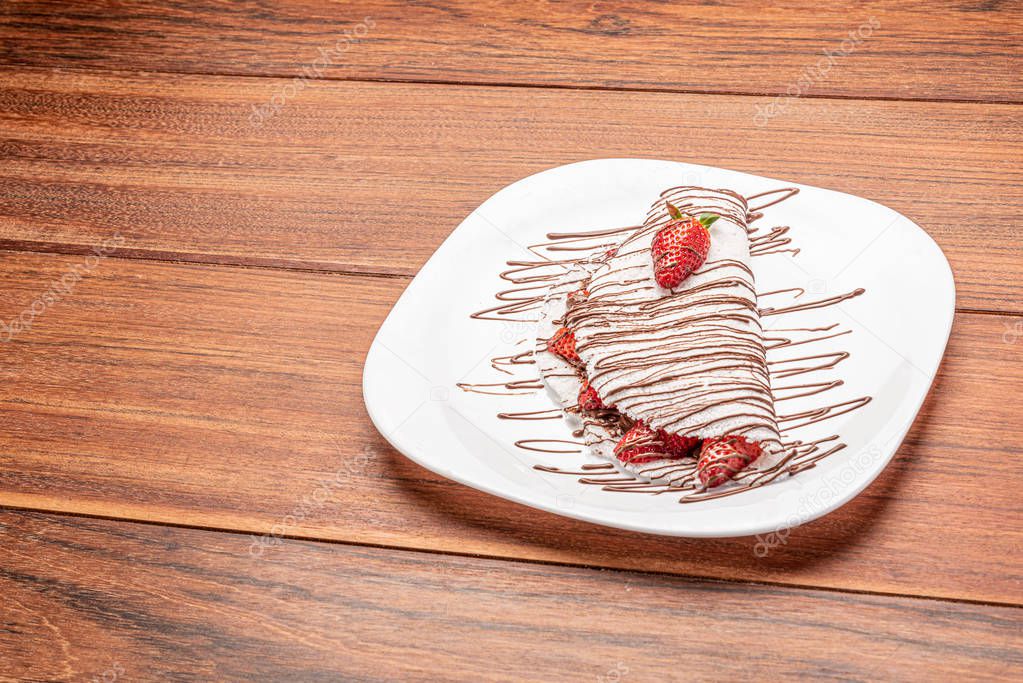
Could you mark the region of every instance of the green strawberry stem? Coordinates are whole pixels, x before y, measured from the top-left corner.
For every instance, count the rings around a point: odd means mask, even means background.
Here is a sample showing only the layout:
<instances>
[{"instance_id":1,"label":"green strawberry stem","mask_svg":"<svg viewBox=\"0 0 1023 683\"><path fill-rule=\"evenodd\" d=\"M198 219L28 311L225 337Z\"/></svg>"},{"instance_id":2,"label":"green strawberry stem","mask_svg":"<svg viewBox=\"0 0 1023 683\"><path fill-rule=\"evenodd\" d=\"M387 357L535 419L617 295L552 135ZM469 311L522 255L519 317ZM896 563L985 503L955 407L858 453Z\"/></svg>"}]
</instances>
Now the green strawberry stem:
<instances>
[{"instance_id":1,"label":"green strawberry stem","mask_svg":"<svg viewBox=\"0 0 1023 683\"><path fill-rule=\"evenodd\" d=\"M713 223L717 221L721 217L718 215L706 213L700 216L698 220L705 228L709 229Z\"/></svg>"},{"instance_id":2,"label":"green strawberry stem","mask_svg":"<svg viewBox=\"0 0 1023 683\"><path fill-rule=\"evenodd\" d=\"M667 209L670 217L677 220L683 218L683 215L679 209L675 206L669 202L666 202Z\"/></svg>"}]
</instances>

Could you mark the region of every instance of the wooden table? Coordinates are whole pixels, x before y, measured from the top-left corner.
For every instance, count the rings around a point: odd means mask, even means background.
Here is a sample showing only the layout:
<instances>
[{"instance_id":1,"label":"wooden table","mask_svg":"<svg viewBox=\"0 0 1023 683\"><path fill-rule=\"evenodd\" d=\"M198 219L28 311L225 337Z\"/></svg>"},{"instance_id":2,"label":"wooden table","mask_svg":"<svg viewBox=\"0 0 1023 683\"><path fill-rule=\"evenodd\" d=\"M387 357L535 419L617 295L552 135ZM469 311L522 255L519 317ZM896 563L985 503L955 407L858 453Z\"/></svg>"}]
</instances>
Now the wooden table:
<instances>
[{"instance_id":1,"label":"wooden table","mask_svg":"<svg viewBox=\"0 0 1023 683\"><path fill-rule=\"evenodd\" d=\"M876 2L845 8L796 0L712 3L363 1L7 2L0 9L0 313L3 359L0 369L0 678L7 680L423 679L635 681L702 678L1009 679L1023 676L1023 466L1023 200L1023 8L1017 2ZM958 310L946 358L929 398L893 463L863 494L837 512L792 531L785 544L758 558L756 539L698 540L659 538L601 528L521 507L450 482L405 460L372 428L361 400L361 367L372 336L416 270L465 215L501 186L544 168L581 159L624 156L674 159L738 169L849 192L884 203L921 224L941 245L956 271Z\"/></svg>"}]
</instances>

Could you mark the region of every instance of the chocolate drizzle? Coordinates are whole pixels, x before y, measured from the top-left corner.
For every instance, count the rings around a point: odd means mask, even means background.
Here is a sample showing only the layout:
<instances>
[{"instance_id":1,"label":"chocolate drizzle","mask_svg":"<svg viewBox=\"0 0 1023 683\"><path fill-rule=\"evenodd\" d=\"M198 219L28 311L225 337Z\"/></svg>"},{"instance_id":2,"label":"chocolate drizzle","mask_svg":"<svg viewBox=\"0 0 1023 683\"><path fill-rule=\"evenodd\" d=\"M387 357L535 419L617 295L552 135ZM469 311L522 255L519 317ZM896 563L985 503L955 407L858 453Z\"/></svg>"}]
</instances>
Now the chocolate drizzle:
<instances>
[{"instance_id":1,"label":"chocolate drizzle","mask_svg":"<svg viewBox=\"0 0 1023 683\"><path fill-rule=\"evenodd\" d=\"M561 419L563 411L559 408L541 410L516 413L512 413L502 412L497 414L498 419L511 420L520 420L533 421L538 420Z\"/></svg>"},{"instance_id":2,"label":"chocolate drizzle","mask_svg":"<svg viewBox=\"0 0 1023 683\"><path fill-rule=\"evenodd\" d=\"M625 238L614 256L594 271L588 284L589 296L570 303L564 324L576 334L576 350L586 362L586 376L603 400L631 418L671 433L702 438L731 434L740 435L776 448L779 443L757 305L753 273L746 262L749 258L749 232L746 199L729 191L687 187L669 190L652 208L644 224ZM707 261L679 287L670 292L657 285L650 267L650 241L668 220L666 200L690 215L709 213L719 216Z\"/></svg>"},{"instance_id":3,"label":"chocolate drizzle","mask_svg":"<svg viewBox=\"0 0 1023 683\"><path fill-rule=\"evenodd\" d=\"M590 369L589 380L608 404L633 400L663 417L664 428L684 423L702 428L714 427L709 407L728 403L742 406L738 413L745 420L736 433L766 429L781 434L776 444L782 455L771 467L745 469L722 489L703 490L696 476L696 459L659 460L626 473L611 463L586 463L571 469L535 464L540 472L577 476L582 484L599 486L606 491L654 494L685 493L679 502L690 503L733 495L809 469L845 447L837 435L806 442L791 437L795 431L857 410L870 402L870 396L850 399L775 416L774 405L825 394L845 385L841 379L783 382L787 379L834 369L850 356L846 351L811 352L801 356L765 359L765 354L849 335L836 325L768 330L761 340L759 317L778 316L835 305L863 294L863 289L811 301L802 300L806 290L795 286L756 294L753 273L746 264L730 258L707 262L697 273L706 278L679 296L655 298L649 278L617 265L617 254L649 251L650 236L667 221L659 202L651 209L643 225L578 232L548 232L547 241L528 248L538 259L510 261L500 277L514 286L496 294L497 305L472 314L473 319L534 323L552 285L578 264L597 265L585 301L573 301L563 322L572 329L589 326L579 350L614 349L616 331L638 310L651 322L632 328L635 340L657 341L657 350L639 354L626 349L602 356ZM661 195L692 214L711 211L747 231L750 257L787 253L796 256L789 225L762 231L749 227L768 208L797 195L798 188L783 188L745 197L726 190L679 186ZM688 381L706 367L744 368L746 380L702 382L687 389L684 402L674 400L669 385ZM496 395L526 395L543 388L543 380L532 378L485 384L458 384L465 391ZM580 440L525 439L514 442L518 448L544 454L582 454ZM521 365L535 364L532 350L492 359L493 369L510 375ZM517 413L498 413L499 419L528 421L559 418L560 408ZM705 348L685 356L698 365L688 369L662 360L690 348ZM607 435L621 434L621 415L609 410L604 419ZM626 368L630 381L626 387L610 381L616 369ZM760 300L790 294L792 301L762 307ZM687 309L687 299L699 299L710 310ZM671 326L658 326L656 321L671 319ZM579 429L572 436L581 439L586 429Z\"/></svg>"},{"instance_id":4,"label":"chocolate drizzle","mask_svg":"<svg viewBox=\"0 0 1023 683\"><path fill-rule=\"evenodd\" d=\"M469 383L459 383L455 385L464 391L475 393L493 395L517 395L532 394L539 390L543 389L543 384L541 379L537 378L535 379L516 380L508 382L488 383L477 384Z\"/></svg>"},{"instance_id":5,"label":"chocolate drizzle","mask_svg":"<svg viewBox=\"0 0 1023 683\"><path fill-rule=\"evenodd\" d=\"M582 442L559 439L526 439L516 441L514 445L521 449L545 453L562 453L569 454L582 453ZM580 447L573 449L567 449L557 446L539 446L534 444L572 444Z\"/></svg>"},{"instance_id":6,"label":"chocolate drizzle","mask_svg":"<svg viewBox=\"0 0 1023 683\"><path fill-rule=\"evenodd\" d=\"M811 302L805 302L785 307L778 308L768 307L760 310L760 315L763 317L813 309L834 305L861 295L866 291L861 288L857 289L847 293Z\"/></svg>"},{"instance_id":7,"label":"chocolate drizzle","mask_svg":"<svg viewBox=\"0 0 1023 683\"><path fill-rule=\"evenodd\" d=\"M513 374L511 370L506 369L505 366L511 367L519 365L535 365L535 361L533 357L533 350L532 349L518 353L505 356L501 356L493 358L490 363L493 368L498 371L509 375Z\"/></svg>"}]
</instances>

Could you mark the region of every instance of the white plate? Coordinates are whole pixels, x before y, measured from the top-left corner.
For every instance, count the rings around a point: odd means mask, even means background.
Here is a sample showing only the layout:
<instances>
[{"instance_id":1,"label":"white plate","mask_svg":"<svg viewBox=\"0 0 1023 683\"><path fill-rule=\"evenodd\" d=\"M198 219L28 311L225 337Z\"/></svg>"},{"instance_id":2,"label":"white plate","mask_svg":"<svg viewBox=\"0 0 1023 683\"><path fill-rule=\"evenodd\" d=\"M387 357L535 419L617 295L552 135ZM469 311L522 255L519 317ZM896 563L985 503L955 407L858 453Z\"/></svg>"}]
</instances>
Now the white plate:
<instances>
[{"instance_id":1,"label":"white plate","mask_svg":"<svg viewBox=\"0 0 1023 683\"><path fill-rule=\"evenodd\" d=\"M954 283L948 262L935 242L911 220L877 203L846 194L722 169L668 161L604 158L557 167L516 182L491 197L459 225L410 284L378 332L365 363L363 389L369 414L379 430L401 453L438 474L501 497L555 513L600 524L658 534L699 537L723 537L765 533L795 526L834 510L857 495L881 472L901 443L927 393L944 352L954 313ZM852 355L840 365L843 397L873 396L871 404L817 426L816 436L838 434L847 446L812 469L741 494L682 506L677 495L622 494L580 484L575 477L541 473L534 464L578 465L588 456L553 457L516 448L514 441L525 438L570 438L565 425L558 420L529 422L497 419L496 412L538 410L553 406L543 391L526 397L485 396L456 389L457 382L494 382L502 379L489 365L490 358L527 348L514 343L532 334L529 325L472 320L469 313L494 305L494 293L511 286L497 277L508 260L534 258L524 247L542 242L546 233L629 225L641 222L653 200L666 188L683 184L729 188L746 195L784 187L799 187L800 194L766 211L760 226L788 225L801 254L764 256L753 259L759 290L800 286L819 297L865 287L865 295L802 315L800 322L836 321L853 331L840 344Z\"/></svg>"}]
</instances>

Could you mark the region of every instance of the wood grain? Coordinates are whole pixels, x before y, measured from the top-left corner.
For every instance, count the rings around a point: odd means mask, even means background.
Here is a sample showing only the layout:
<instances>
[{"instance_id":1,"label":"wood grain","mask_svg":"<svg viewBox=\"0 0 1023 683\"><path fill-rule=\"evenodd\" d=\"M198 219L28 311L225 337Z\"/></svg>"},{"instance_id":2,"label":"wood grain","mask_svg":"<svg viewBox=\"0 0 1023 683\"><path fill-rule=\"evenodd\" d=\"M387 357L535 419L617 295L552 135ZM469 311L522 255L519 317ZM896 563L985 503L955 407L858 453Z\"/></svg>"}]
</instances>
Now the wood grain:
<instances>
[{"instance_id":1,"label":"wood grain","mask_svg":"<svg viewBox=\"0 0 1023 683\"><path fill-rule=\"evenodd\" d=\"M637 573L608 572L308 542L293 542L270 559L247 556L243 536L210 532L7 512L0 514L0 546L4 559L0 581L6 607L0 622L0 678L7 680L89 680L111 671L124 680L566 680L720 680L722 676L739 678L872 680L1017 679L1023 674L1023 611L1014 608L688 580Z\"/></svg>"},{"instance_id":2,"label":"wood grain","mask_svg":"<svg viewBox=\"0 0 1023 683\"><path fill-rule=\"evenodd\" d=\"M0 13L0 64L297 77L306 69L331 79L374 79L668 90L773 95L797 92L803 95L1013 101L1023 100L1023 78L1019 69L1023 13L1018 2L945 1L922 4L903 0L848 4L756 0L695 3L450 1L400 2L396 0L252 2L108 2L100 10L85 0L54 2L8 0Z\"/></svg>"},{"instance_id":3,"label":"wood grain","mask_svg":"<svg viewBox=\"0 0 1023 683\"><path fill-rule=\"evenodd\" d=\"M278 537L293 536L604 567L1023 604L1019 491L1023 477L1015 459L1023 447L1023 370L1021 318L967 314L958 317L944 365L920 415L895 460L863 494L833 514L799 529L761 558L755 538L704 541L661 538L607 529L525 508L470 489L423 470L393 451L367 420L361 392L362 361L376 330L406 283L401 279L108 259L98 262L58 301L33 316L33 303L84 257L5 252L0 281L0 321L7 325L24 310L31 325L5 344L0 389L5 428L0 433L0 505L240 530L266 536L252 552L274 556Z\"/></svg>"},{"instance_id":4,"label":"wood grain","mask_svg":"<svg viewBox=\"0 0 1023 683\"><path fill-rule=\"evenodd\" d=\"M124 238L122 253L133 256L413 275L451 230L494 191L526 175L560 164L589 158L635 156L681 160L727 167L848 192L884 203L921 224L945 250L955 270L960 307L1023 313L1023 285L1016 274L1023 236L1016 226L1023 195L1021 107L998 105L799 100L765 128L753 124L754 99L745 97L315 82L296 94L278 114L257 126L249 122L251 107L270 101L283 80L142 75L103 75L33 70L0 70L0 183L0 244L13 248L82 252L117 233Z\"/></svg>"}]
</instances>

